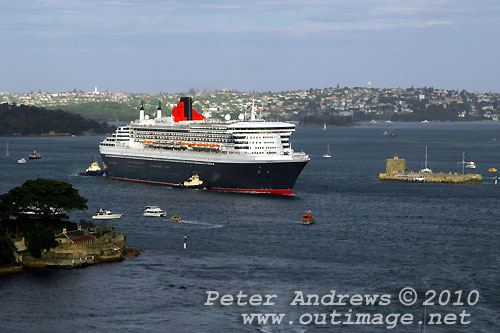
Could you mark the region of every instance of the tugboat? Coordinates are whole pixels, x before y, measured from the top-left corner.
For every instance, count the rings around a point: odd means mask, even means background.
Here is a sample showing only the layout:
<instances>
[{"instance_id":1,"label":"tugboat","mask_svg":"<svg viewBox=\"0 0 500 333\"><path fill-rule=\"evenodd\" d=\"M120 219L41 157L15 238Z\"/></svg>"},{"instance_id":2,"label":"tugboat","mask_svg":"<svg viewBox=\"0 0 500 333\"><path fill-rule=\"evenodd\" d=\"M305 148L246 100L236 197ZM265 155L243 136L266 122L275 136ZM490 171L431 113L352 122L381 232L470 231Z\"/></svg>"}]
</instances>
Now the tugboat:
<instances>
[{"instance_id":1,"label":"tugboat","mask_svg":"<svg viewBox=\"0 0 500 333\"><path fill-rule=\"evenodd\" d=\"M83 176L101 176L104 174L104 170L99 166L98 162L94 160L94 157L92 157L92 162L90 166L83 172L78 173Z\"/></svg>"},{"instance_id":2,"label":"tugboat","mask_svg":"<svg viewBox=\"0 0 500 333\"><path fill-rule=\"evenodd\" d=\"M153 205L155 206L146 206L144 210L143 216L162 217L166 216L167 214L166 212L162 210L159 206Z\"/></svg>"},{"instance_id":3,"label":"tugboat","mask_svg":"<svg viewBox=\"0 0 500 333\"><path fill-rule=\"evenodd\" d=\"M34 149L32 154L30 156L29 154L29 159L41 159L42 157L42 155L35 150L37 149Z\"/></svg>"},{"instance_id":4,"label":"tugboat","mask_svg":"<svg viewBox=\"0 0 500 333\"><path fill-rule=\"evenodd\" d=\"M191 188L195 189L204 188L205 186L203 180L201 180L198 174L193 174L189 179L185 181L181 184L176 184L172 185L172 187L177 188Z\"/></svg>"},{"instance_id":5,"label":"tugboat","mask_svg":"<svg viewBox=\"0 0 500 333\"><path fill-rule=\"evenodd\" d=\"M315 222L315 220L313 216L310 211L311 210L307 210L305 214L302 218L302 224L307 225L314 224Z\"/></svg>"},{"instance_id":6,"label":"tugboat","mask_svg":"<svg viewBox=\"0 0 500 333\"><path fill-rule=\"evenodd\" d=\"M174 216L170 217L170 221L171 220L175 222L178 222L182 220L182 218L176 213Z\"/></svg>"},{"instance_id":7,"label":"tugboat","mask_svg":"<svg viewBox=\"0 0 500 333\"><path fill-rule=\"evenodd\" d=\"M101 208L96 214L92 216L92 219L120 219L123 214L113 214L111 211L107 210Z\"/></svg>"}]
</instances>

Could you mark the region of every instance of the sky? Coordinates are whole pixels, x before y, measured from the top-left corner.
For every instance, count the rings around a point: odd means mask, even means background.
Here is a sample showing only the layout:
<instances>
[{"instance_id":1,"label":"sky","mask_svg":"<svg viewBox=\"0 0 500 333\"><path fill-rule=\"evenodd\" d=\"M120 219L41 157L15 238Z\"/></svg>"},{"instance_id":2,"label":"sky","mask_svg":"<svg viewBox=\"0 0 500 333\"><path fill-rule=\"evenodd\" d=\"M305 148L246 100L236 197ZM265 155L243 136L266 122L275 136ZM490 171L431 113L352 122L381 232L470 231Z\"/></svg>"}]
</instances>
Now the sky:
<instances>
[{"instance_id":1,"label":"sky","mask_svg":"<svg viewBox=\"0 0 500 333\"><path fill-rule=\"evenodd\" d=\"M473 91L500 92L500 0L253 0L199 0L0 0L0 92L65 91L76 89L92 91L96 85L100 91L159 93L185 92L191 89L201 90L232 89L247 92L281 91L341 86L360 87L371 81L373 87L386 88L430 87Z\"/></svg>"}]
</instances>

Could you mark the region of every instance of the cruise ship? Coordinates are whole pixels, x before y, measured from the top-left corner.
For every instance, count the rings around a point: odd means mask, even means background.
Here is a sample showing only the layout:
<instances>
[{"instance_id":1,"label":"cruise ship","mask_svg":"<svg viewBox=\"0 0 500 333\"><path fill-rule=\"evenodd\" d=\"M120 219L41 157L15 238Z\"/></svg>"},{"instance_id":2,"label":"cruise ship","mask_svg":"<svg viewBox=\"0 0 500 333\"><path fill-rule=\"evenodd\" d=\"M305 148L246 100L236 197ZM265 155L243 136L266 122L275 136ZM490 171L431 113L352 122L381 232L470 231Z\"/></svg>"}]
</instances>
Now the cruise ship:
<instances>
[{"instance_id":1,"label":"cruise ship","mask_svg":"<svg viewBox=\"0 0 500 333\"><path fill-rule=\"evenodd\" d=\"M155 117L149 117L141 104L138 120L132 121L129 125L117 128L115 133L100 143L100 151L106 174L109 178L158 184L176 187L181 187L194 177L203 183L203 187L211 190L292 195L294 185L299 175L310 159L308 155L302 152L293 152L289 139L295 128L294 124L279 122L267 122L258 117L257 107L252 103L249 118L242 114L235 120L231 121L228 114L223 121L203 116L193 109L191 97L181 97L180 102L173 108L171 117L163 117L160 102Z\"/></svg>"}]
</instances>

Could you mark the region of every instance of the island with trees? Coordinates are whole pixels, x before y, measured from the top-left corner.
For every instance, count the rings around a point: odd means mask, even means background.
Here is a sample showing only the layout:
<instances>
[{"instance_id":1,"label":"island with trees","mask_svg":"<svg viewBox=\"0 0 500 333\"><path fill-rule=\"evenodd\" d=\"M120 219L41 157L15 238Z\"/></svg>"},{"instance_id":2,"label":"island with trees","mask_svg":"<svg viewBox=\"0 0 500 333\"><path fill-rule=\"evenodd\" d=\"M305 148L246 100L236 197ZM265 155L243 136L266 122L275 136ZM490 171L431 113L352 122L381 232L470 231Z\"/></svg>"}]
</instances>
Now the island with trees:
<instances>
[{"instance_id":1,"label":"island with trees","mask_svg":"<svg viewBox=\"0 0 500 333\"><path fill-rule=\"evenodd\" d=\"M60 110L49 110L39 107L34 106L3 103L0 107L0 135L62 135L103 134L112 132L115 129L104 122L100 123L97 121L85 118L80 115L73 114Z\"/></svg>"},{"instance_id":2,"label":"island with trees","mask_svg":"<svg viewBox=\"0 0 500 333\"><path fill-rule=\"evenodd\" d=\"M39 178L35 180L28 180L21 186L12 189L7 193L0 195L0 273L18 271L24 268L41 268L54 267L71 268L84 266L107 261L120 260L129 255L136 255L141 251L125 249L125 234L116 234L114 228L107 226L97 227L90 222L82 221L78 223L69 221L67 213L73 210L87 210L87 199L79 195L78 190L74 189L71 184L56 180Z\"/></svg>"}]
</instances>

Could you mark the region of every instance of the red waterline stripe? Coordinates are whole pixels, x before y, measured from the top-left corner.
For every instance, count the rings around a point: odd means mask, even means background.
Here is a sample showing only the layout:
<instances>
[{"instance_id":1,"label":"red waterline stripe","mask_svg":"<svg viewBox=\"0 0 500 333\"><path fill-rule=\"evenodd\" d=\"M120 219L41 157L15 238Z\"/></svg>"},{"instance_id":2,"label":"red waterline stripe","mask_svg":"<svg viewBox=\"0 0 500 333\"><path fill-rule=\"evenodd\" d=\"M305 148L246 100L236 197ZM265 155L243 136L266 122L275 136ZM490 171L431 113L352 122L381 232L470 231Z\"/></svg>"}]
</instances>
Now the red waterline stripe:
<instances>
[{"instance_id":1,"label":"red waterline stripe","mask_svg":"<svg viewBox=\"0 0 500 333\"><path fill-rule=\"evenodd\" d=\"M288 195L292 195L293 193L293 189L243 189L223 188L212 187L209 189L223 191L242 192L263 193L275 194Z\"/></svg>"},{"instance_id":2,"label":"red waterline stripe","mask_svg":"<svg viewBox=\"0 0 500 333\"><path fill-rule=\"evenodd\" d=\"M120 177L116 177L108 176L108 178L131 181L140 182L156 184L169 185L176 185L173 183L159 182L155 181L151 181L135 179L124 178Z\"/></svg>"},{"instance_id":3,"label":"red waterline stripe","mask_svg":"<svg viewBox=\"0 0 500 333\"><path fill-rule=\"evenodd\" d=\"M264 193L274 194L289 195L293 195L293 189L244 189L222 188L212 187L209 189L214 190L222 191L241 192ZM157 184L168 185L172 186L177 184L163 182L132 179L127 178L117 177L108 176L108 178L131 181L148 183Z\"/></svg>"}]
</instances>

